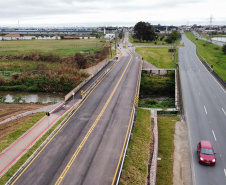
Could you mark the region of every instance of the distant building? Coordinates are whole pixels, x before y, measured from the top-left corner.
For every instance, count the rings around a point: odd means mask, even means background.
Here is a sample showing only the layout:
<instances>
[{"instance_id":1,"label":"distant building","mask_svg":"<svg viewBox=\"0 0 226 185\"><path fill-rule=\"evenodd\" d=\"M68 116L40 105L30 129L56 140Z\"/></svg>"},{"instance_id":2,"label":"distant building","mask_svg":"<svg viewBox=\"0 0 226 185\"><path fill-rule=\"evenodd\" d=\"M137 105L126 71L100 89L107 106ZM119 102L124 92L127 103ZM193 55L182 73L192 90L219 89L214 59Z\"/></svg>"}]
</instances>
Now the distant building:
<instances>
[{"instance_id":1,"label":"distant building","mask_svg":"<svg viewBox=\"0 0 226 185\"><path fill-rule=\"evenodd\" d=\"M21 38L20 34L6 34L8 35L4 35L2 38L2 40L17 40L21 39Z\"/></svg>"},{"instance_id":2,"label":"distant building","mask_svg":"<svg viewBox=\"0 0 226 185\"><path fill-rule=\"evenodd\" d=\"M104 38L110 39L114 39L115 38L115 34L106 34Z\"/></svg>"}]
</instances>

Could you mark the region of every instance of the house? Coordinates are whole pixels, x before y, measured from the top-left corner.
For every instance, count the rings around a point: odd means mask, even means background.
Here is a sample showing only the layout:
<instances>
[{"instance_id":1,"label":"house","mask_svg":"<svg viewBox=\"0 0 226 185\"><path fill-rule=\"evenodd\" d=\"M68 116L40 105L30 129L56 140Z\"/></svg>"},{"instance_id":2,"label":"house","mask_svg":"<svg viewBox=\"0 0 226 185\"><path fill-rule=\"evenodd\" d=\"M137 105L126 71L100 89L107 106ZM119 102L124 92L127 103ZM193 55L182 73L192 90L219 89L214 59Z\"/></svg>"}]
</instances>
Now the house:
<instances>
[{"instance_id":1,"label":"house","mask_svg":"<svg viewBox=\"0 0 226 185\"><path fill-rule=\"evenodd\" d=\"M2 38L2 40L20 40L21 38L20 34L6 34L8 35L4 35Z\"/></svg>"}]
</instances>

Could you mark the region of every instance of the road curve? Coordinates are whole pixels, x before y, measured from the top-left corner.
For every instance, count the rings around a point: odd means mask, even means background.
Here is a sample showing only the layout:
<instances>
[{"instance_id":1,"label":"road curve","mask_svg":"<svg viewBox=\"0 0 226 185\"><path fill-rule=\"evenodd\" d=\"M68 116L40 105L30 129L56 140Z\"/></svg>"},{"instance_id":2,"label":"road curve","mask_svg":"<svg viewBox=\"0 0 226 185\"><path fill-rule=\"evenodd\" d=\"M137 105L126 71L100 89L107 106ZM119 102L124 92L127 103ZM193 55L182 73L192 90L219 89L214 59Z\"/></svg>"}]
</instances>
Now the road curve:
<instances>
[{"instance_id":1,"label":"road curve","mask_svg":"<svg viewBox=\"0 0 226 185\"><path fill-rule=\"evenodd\" d=\"M186 46L179 49L179 61L180 75L182 87L182 93L186 120L188 124L191 152L191 162L193 182L194 185L214 185L212 184L221 185L226 184L226 152L225 148L226 138L226 92L211 74L206 69L196 55L196 46L182 34L182 41ZM201 165L198 162L196 151L197 143L201 140L209 140L213 145L216 153L216 165L212 167Z\"/></svg>"},{"instance_id":2,"label":"road curve","mask_svg":"<svg viewBox=\"0 0 226 185\"><path fill-rule=\"evenodd\" d=\"M129 124L135 97L140 61L140 57L136 57L122 47L123 56L120 61L87 98L53 138L12 184L39 184L43 185L56 184L63 184L68 185L73 184L96 184L101 185L112 184L126 135Z\"/></svg>"}]
</instances>

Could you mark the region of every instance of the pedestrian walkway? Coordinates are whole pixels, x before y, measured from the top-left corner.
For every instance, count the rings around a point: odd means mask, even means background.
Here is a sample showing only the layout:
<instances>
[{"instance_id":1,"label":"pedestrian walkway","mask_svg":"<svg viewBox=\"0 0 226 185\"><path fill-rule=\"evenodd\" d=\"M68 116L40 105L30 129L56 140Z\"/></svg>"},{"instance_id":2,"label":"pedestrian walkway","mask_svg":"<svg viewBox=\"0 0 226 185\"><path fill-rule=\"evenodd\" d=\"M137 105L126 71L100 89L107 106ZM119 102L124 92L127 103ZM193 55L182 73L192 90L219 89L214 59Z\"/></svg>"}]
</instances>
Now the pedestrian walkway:
<instances>
[{"instance_id":1,"label":"pedestrian walkway","mask_svg":"<svg viewBox=\"0 0 226 185\"><path fill-rule=\"evenodd\" d=\"M33 145L58 121L66 112L76 105L79 101L79 100L74 101L76 102L65 102L63 103L51 112L50 111L50 116L45 116L29 130L6 149L0 154L0 177L6 173L8 169L16 163Z\"/></svg>"}]
</instances>

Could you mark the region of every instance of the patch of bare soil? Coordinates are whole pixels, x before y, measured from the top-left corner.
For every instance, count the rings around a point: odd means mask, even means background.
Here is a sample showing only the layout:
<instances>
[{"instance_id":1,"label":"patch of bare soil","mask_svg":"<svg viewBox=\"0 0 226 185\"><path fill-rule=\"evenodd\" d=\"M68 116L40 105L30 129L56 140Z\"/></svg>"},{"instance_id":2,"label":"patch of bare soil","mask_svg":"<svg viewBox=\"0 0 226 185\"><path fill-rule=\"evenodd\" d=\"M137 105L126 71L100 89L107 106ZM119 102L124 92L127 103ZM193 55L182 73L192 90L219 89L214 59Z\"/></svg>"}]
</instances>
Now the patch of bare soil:
<instances>
[{"instance_id":1,"label":"patch of bare soil","mask_svg":"<svg viewBox=\"0 0 226 185\"><path fill-rule=\"evenodd\" d=\"M39 108L47 106L47 104L0 104L0 122L6 119L28 111L39 109Z\"/></svg>"}]
</instances>

